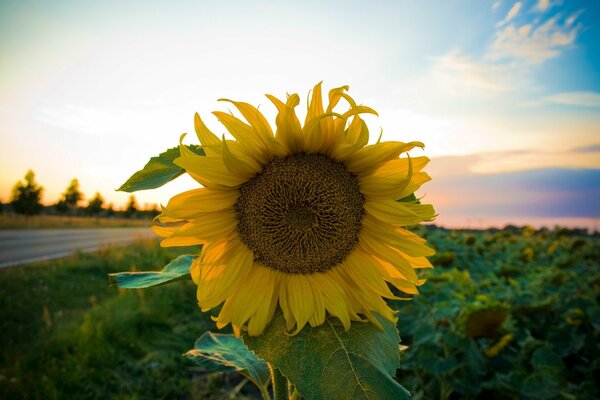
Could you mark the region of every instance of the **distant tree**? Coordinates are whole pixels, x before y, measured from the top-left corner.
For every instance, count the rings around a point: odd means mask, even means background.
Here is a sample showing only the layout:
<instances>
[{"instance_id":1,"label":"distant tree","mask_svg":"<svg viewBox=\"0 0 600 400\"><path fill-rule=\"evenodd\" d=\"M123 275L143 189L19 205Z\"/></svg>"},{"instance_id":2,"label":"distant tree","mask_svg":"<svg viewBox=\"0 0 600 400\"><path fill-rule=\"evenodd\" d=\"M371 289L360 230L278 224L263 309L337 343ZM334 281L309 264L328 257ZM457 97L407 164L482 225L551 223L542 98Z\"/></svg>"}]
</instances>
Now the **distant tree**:
<instances>
[{"instance_id":1,"label":"distant tree","mask_svg":"<svg viewBox=\"0 0 600 400\"><path fill-rule=\"evenodd\" d=\"M137 204L136 199L134 195L130 195L126 208L125 213L127 217L131 217L135 215L137 212L139 208Z\"/></svg>"},{"instance_id":2,"label":"distant tree","mask_svg":"<svg viewBox=\"0 0 600 400\"><path fill-rule=\"evenodd\" d=\"M43 207L41 203L41 196L43 191L43 187L38 185L35 181L35 175L32 170L28 170L24 178L25 182L18 181L13 188L12 193L12 206L15 211L20 214L31 215L39 214L42 211Z\"/></svg>"},{"instance_id":3,"label":"distant tree","mask_svg":"<svg viewBox=\"0 0 600 400\"><path fill-rule=\"evenodd\" d=\"M113 203L110 203L107 208L106 211L106 215L109 217L111 217L115 215L115 212Z\"/></svg>"},{"instance_id":4,"label":"distant tree","mask_svg":"<svg viewBox=\"0 0 600 400\"><path fill-rule=\"evenodd\" d=\"M78 203L83 199L83 195L80 190L79 183L77 179L72 179L72 180L64 193L63 192L62 198L55 206L57 210L61 213L66 213L76 208Z\"/></svg>"},{"instance_id":5,"label":"distant tree","mask_svg":"<svg viewBox=\"0 0 600 400\"><path fill-rule=\"evenodd\" d=\"M102 212L103 208L104 200L98 191L90 201L89 201L85 211L86 211L87 214L97 216Z\"/></svg>"},{"instance_id":6,"label":"distant tree","mask_svg":"<svg viewBox=\"0 0 600 400\"><path fill-rule=\"evenodd\" d=\"M160 211L157 204L155 203L150 206L152 207L148 207L147 210L146 210L151 217L154 217L160 214Z\"/></svg>"}]
</instances>

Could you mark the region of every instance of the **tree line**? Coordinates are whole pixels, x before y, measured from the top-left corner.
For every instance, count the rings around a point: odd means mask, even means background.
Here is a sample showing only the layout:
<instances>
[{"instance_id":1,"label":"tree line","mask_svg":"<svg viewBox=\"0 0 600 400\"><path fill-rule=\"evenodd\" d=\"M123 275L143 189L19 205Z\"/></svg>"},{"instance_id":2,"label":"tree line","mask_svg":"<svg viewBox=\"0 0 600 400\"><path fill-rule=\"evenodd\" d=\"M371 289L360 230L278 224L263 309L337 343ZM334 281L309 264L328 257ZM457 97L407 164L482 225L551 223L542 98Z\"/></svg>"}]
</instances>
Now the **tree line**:
<instances>
[{"instance_id":1,"label":"tree line","mask_svg":"<svg viewBox=\"0 0 600 400\"><path fill-rule=\"evenodd\" d=\"M44 188L35 181L35 174L32 170L28 170L23 179L18 181L13 187L9 204L0 203L2 212L6 211L24 215L52 214L78 216L141 218L151 218L159 214L157 204L141 209L137 203L135 196L131 195L124 210L116 210L112 203L105 206L105 200L99 192L89 199L86 206L81 206L84 196L80 189L78 180L74 178L56 203L50 206L44 206L41 202L42 195Z\"/></svg>"}]
</instances>

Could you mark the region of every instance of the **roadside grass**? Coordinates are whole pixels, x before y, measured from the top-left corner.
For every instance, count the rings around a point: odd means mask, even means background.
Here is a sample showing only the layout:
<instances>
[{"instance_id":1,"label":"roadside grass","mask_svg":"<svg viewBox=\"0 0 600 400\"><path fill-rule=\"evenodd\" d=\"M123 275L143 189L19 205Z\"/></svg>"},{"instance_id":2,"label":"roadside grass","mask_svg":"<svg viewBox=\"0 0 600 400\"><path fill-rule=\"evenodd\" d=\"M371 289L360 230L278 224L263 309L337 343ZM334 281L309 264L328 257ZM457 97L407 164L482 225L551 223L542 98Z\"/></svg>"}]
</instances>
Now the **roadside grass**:
<instances>
[{"instance_id":1,"label":"roadside grass","mask_svg":"<svg viewBox=\"0 0 600 400\"><path fill-rule=\"evenodd\" d=\"M176 255L196 252L195 248L175 249L160 248L156 239L137 242L127 247L106 248L97 253L75 255L69 258L0 270L0 399L65 399L91 398L140 399L179 398L204 399L251 398L259 395L257 391L236 374L210 373L195 367L181 356L204 331L215 328L209 316L200 312L195 301L195 287L191 281L183 281L144 290L126 290L108 286L107 273L134 270L159 270Z\"/></svg>"},{"instance_id":2,"label":"roadside grass","mask_svg":"<svg viewBox=\"0 0 600 400\"><path fill-rule=\"evenodd\" d=\"M68 216L46 215L27 216L21 215L0 214L0 229L35 229L58 228L107 228L130 227L142 227L151 225L151 221L142 219L108 218L100 218L80 216Z\"/></svg>"}]
</instances>

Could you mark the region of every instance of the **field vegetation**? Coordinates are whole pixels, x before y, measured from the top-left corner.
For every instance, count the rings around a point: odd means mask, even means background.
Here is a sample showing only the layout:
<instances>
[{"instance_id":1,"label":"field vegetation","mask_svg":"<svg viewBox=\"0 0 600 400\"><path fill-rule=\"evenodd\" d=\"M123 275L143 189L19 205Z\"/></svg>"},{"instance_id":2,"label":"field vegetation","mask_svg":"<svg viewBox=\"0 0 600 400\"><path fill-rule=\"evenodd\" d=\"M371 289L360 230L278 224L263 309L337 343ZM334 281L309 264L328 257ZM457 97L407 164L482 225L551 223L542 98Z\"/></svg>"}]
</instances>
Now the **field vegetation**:
<instances>
[{"instance_id":1,"label":"field vegetation","mask_svg":"<svg viewBox=\"0 0 600 400\"><path fill-rule=\"evenodd\" d=\"M592 399L600 397L597 381L600 371L600 306L600 237L562 229L536 231L531 228L513 228L485 231L454 231L425 227L422 232L439 251L433 259L436 268L428 273L428 281L414 301L398 301L399 317L398 325L402 339L402 366L395 377L418 399ZM80 398L154 399L163 398L198 399L261 398L255 387L235 373L212 373L195 366L181 356L203 332L215 329L208 315L201 314L195 302L195 287L189 280L143 290L126 290L108 286L107 273L131 270L158 270L178 254L194 252L193 248L174 250L160 248L154 239L119 248L107 248L95 254L80 254L66 259L0 270L0 399L23 398L47 399Z\"/></svg>"},{"instance_id":2,"label":"field vegetation","mask_svg":"<svg viewBox=\"0 0 600 400\"><path fill-rule=\"evenodd\" d=\"M151 220L147 219L112 218L100 217L72 216L50 215L28 215L6 214L0 214L0 229L28 229L71 228L108 228L131 227L142 227L151 225Z\"/></svg>"}]
</instances>

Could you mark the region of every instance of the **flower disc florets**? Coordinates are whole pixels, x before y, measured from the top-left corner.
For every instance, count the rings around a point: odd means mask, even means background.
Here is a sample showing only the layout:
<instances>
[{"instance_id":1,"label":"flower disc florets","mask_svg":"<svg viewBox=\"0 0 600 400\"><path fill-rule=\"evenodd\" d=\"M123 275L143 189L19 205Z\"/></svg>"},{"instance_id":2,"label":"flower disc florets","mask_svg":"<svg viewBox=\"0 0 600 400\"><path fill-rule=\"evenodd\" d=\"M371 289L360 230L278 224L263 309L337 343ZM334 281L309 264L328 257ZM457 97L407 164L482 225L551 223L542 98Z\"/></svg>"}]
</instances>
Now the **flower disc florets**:
<instances>
[{"instance_id":1,"label":"flower disc florets","mask_svg":"<svg viewBox=\"0 0 600 400\"><path fill-rule=\"evenodd\" d=\"M305 154L301 153L282 158L275 158L264 167L262 172L241 186L240 196L234 206L238 220L237 228L242 242L255 252L255 261L282 272L294 274L308 274L327 271L344 260L356 245L363 215L364 198L359 189L357 177L346 170L344 165L322 154Z\"/></svg>"}]
</instances>

